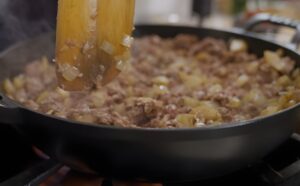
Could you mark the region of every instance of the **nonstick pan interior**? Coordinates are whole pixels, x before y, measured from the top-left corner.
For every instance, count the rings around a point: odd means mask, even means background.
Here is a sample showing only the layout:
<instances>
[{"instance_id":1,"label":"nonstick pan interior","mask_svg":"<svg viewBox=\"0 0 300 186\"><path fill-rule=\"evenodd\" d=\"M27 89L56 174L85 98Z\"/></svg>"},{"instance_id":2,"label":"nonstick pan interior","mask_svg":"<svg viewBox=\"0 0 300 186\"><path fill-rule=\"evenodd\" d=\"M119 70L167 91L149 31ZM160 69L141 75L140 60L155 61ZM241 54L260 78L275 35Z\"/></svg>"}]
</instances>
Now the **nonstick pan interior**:
<instances>
[{"instance_id":1,"label":"nonstick pan interior","mask_svg":"<svg viewBox=\"0 0 300 186\"><path fill-rule=\"evenodd\" d=\"M173 181L198 180L223 175L244 167L262 158L288 138L293 131L294 126L299 120L299 106L271 117L230 125L225 127L201 129L177 129L173 130L163 129L129 129L103 126L83 125L76 122L49 117L24 109L19 109L17 114L22 118L22 122L16 123L15 127L24 134L37 146L55 159L78 170L89 172L96 172L101 175L119 178ZM252 37L234 33L198 28L162 26L141 26L136 28L136 36L156 34L165 37L172 37L180 33L195 34L202 38L210 36L228 40L234 38L243 38L248 44L251 52L261 55L265 49L275 50L279 48L283 49L286 54L298 62L300 58L298 54L281 46ZM21 44L11 49L0 56L1 67L0 72L0 79L17 74L23 70L25 64L44 56L53 57L54 45L54 34L49 34ZM11 111L2 109L2 113Z\"/></svg>"}]
</instances>

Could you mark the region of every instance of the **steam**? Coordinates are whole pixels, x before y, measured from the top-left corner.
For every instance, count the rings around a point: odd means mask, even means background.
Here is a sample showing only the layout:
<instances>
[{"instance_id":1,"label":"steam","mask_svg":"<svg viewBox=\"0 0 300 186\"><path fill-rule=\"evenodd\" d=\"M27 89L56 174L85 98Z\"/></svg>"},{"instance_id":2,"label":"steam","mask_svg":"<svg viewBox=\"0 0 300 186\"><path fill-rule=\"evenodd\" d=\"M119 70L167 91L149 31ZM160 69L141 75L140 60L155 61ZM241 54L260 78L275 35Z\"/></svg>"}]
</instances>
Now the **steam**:
<instances>
[{"instance_id":1,"label":"steam","mask_svg":"<svg viewBox=\"0 0 300 186\"><path fill-rule=\"evenodd\" d=\"M3 49L3 42L7 45L11 44L18 41L33 37L42 33L48 32L54 29L55 25L56 11L56 0L0 0L0 42L2 42L1 46Z\"/></svg>"}]
</instances>

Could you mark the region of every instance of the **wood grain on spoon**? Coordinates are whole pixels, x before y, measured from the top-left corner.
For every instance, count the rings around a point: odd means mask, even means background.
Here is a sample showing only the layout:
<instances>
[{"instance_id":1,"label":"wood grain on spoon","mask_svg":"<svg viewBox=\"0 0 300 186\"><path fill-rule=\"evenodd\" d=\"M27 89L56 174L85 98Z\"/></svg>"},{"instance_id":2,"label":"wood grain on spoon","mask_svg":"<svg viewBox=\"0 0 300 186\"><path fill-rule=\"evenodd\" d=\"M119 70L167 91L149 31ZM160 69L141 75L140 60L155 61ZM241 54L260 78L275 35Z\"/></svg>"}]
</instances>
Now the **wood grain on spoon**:
<instances>
[{"instance_id":1,"label":"wood grain on spoon","mask_svg":"<svg viewBox=\"0 0 300 186\"><path fill-rule=\"evenodd\" d=\"M129 49L132 41L131 34L133 27L134 8L135 0L59 0L59 5L57 27L56 61L57 65L57 75L60 86L66 90L75 91L90 89L96 83L106 84L119 74L129 57Z\"/></svg>"}]
</instances>

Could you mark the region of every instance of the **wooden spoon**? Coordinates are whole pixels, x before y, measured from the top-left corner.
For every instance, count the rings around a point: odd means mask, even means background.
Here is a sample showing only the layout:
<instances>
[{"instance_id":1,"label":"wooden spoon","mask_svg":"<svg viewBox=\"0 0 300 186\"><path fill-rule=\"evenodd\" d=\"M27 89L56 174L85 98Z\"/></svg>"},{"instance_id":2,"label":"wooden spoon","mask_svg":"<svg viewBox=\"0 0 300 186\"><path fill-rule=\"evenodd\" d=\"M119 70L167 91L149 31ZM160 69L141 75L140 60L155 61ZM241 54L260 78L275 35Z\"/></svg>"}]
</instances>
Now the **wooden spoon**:
<instances>
[{"instance_id":1,"label":"wooden spoon","mask_svg":"<svg viewBox=\"0 0 300 186\"><path fill-rule=\"evenodd\" d=\"M61 87L66 90L73 91L87 90L92 88L96 84L100 84L104 85L114 79L120 73L129 57L130 46L132 42L131 33L133 29L134 8L135 0L59 0L57 27L56 56L58 82Z\"/></svg>"}]
</instances>

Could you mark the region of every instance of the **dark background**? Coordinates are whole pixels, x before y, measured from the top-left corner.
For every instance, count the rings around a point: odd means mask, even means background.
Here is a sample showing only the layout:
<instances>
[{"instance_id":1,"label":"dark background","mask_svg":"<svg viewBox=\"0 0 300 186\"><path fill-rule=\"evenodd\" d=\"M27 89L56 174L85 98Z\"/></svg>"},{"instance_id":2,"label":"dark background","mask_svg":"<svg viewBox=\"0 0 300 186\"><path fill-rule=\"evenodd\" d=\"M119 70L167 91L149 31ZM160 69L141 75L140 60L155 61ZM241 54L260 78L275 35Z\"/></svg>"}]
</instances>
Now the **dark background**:
<instances>
[{"instance_id":1,"label":"dark background","mask_svg":"<svg viewBox=\"0 0 300 186\"><path fill-rule=\"evenodd\" d=\"M19 41L38 35L42 33L51 31L55 29L57 3L56 0L0 0L0 51L2 51L6 48ZM0 182L1 182L11 176L16 174L21 171L26 167L29 160L34 157L31 145L10 126L0 123L0 174Z\"/></svg>"},{"instance_id":2,"label":"dark background","mask_svg":"<svg viewBox=\"0 0 300 186\"><path fill-rule=\"evenodd\" d=\"M35 36L42 33L51 31L55 29L57 9L57 0L0 0L0 51L1 51L18 41ZM209 14L211 4L211 0L194 0L194 5L190 8L195 12L199 13L201 17L203 17Z\"/></svg>"},{"instance_id":3,"label":"dark background","mask_svg":"<svg viewBox=\"0 0 300 186\"><path fill-rule=\"evenodd\" d=\"M18 41L23 40L29 37L33 37L36 35L53 30L55 28L55 24L57 4L57 0L0 0L0 51L6 48L12 44Z\"/></svg>"}]
</instances>

